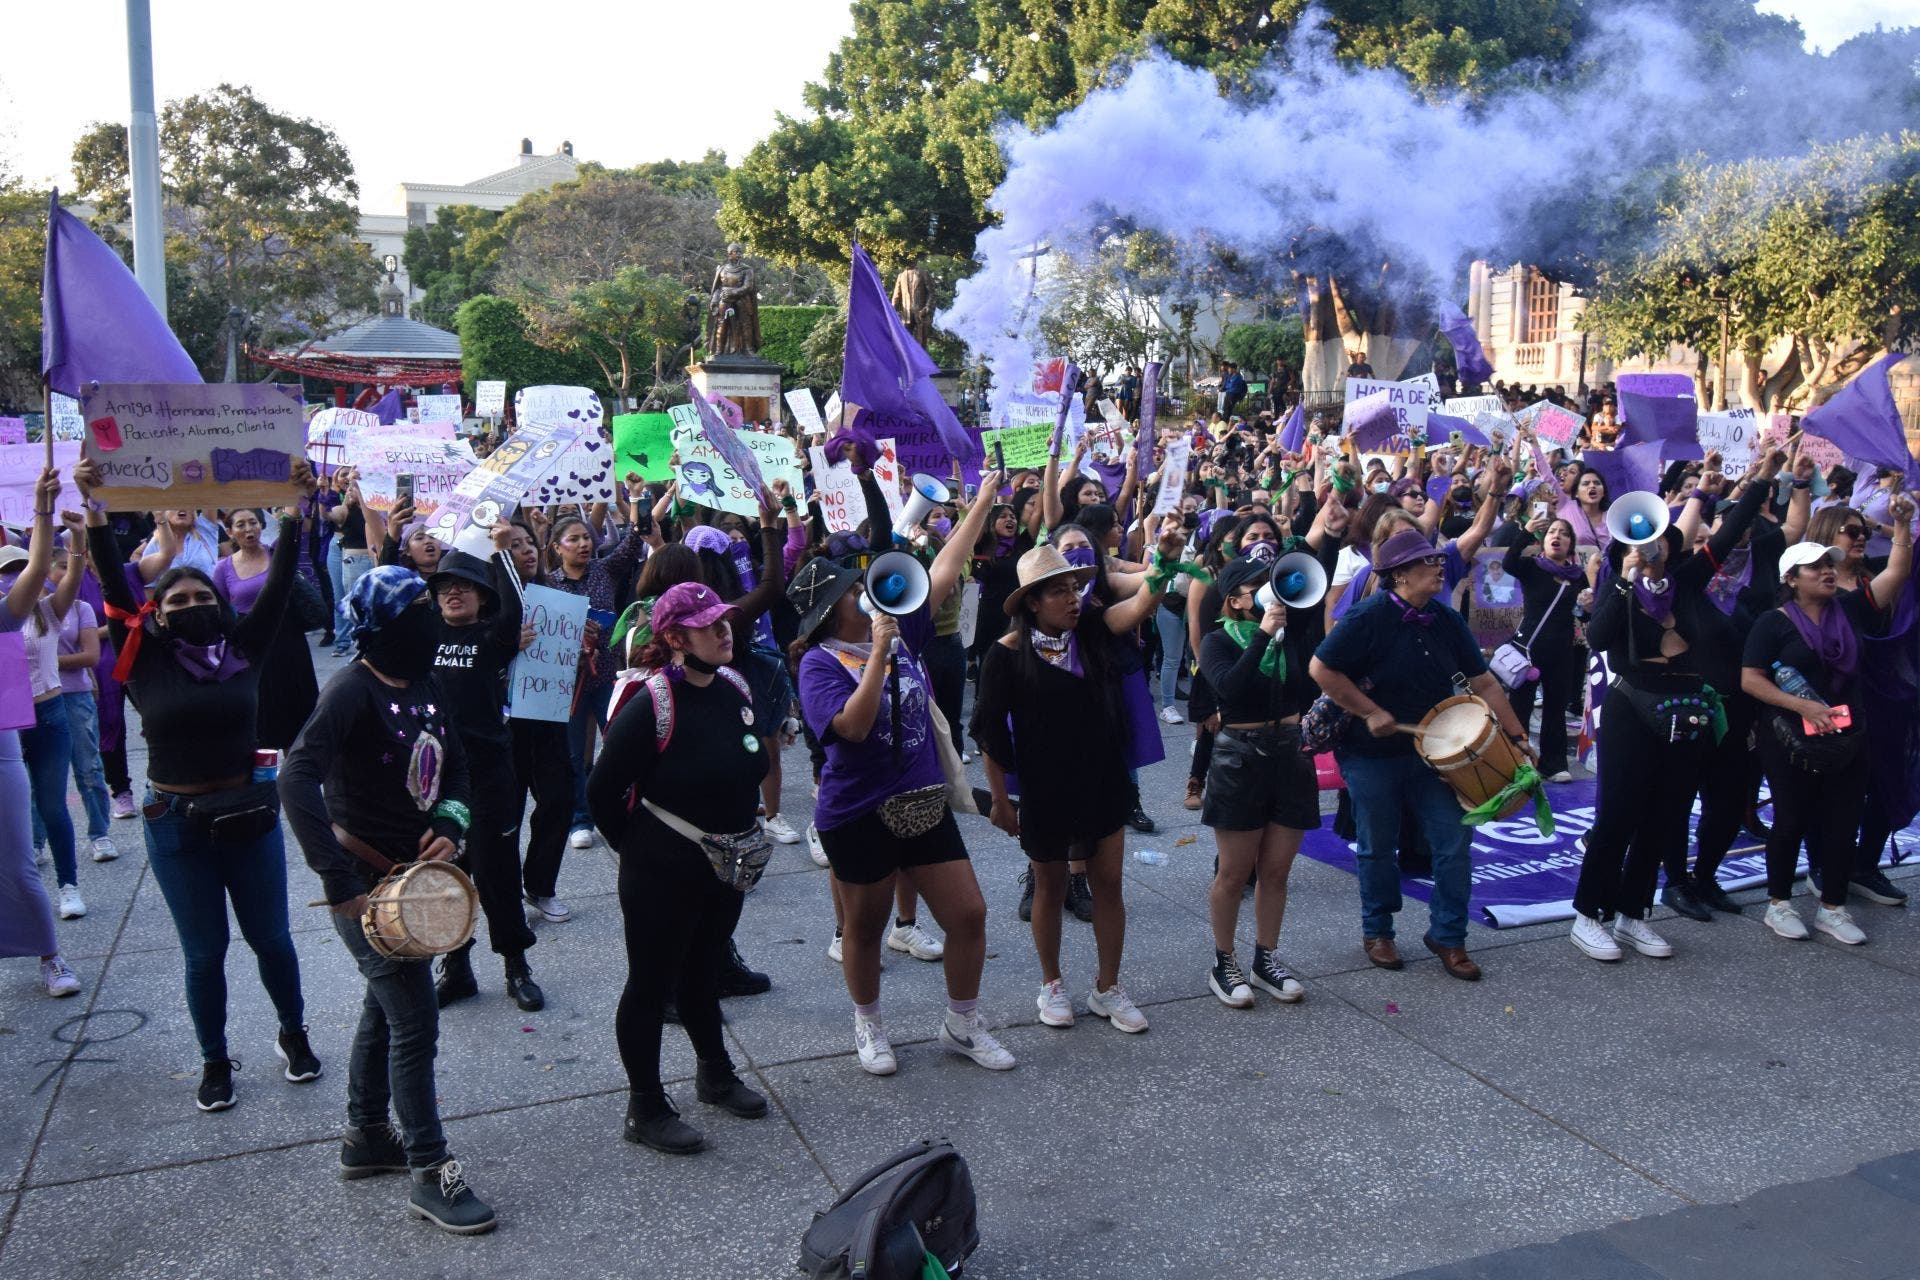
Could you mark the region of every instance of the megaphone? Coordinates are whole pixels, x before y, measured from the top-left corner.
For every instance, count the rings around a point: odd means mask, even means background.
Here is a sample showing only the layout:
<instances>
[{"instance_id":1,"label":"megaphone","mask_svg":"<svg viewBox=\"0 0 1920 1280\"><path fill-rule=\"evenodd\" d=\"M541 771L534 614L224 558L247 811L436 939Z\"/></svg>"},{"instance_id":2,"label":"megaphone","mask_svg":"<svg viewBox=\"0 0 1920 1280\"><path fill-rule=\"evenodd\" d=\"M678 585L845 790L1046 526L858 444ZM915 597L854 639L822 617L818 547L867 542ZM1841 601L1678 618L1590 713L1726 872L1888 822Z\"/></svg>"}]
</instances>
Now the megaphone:
<instances>
[{"instance_id":1,"label":"megaphone","mask_svg":"<svg viewBox=\"0 0 1920 1280\"><path fill-rule=\"evenodd\" d=\"M898 520L893 527L893 533L903 541L912 537L911 531L921 523L935 506L952 501L948 486L937 478L925 473L917 473L912 476L912 490Z\"/></svg>"},{"instance_id":2,"label":"megaphone","mask_svg":"<svg viewBox=\"0 0 1920 1280\"><path fill-rule=\"evenodd\" d=\"M1262 610L1269 609L1276 600L1292 608L1309 608L1319 603L1328 589L1328 578L1320 561L1313 555L1295 551L1280 557L1273 566L1268 584L1261 587L1256 594L1256 602Z\"/></svg>"},{"instance_id":3,"label":"megaphone","mask_svg":"<svg viewBox=\"0 0 1920 1280\"><path fill-rule=\"evenodd\" d=\"M859 607L866 614L882 613L899 616L912 613L925 603L930 591L929 573L917 558L907 552L889 551L875 557L865 573Z\"/></svg>"},{"instance_id":4,"label":"megaphone","mask_svg":"<svg viewBox=\"0 0 1920 1280\"><path fill-rule=\"evenodd\" d=\"M1605 519L1610 535L1614 540L1630 546L1641 546L1662 537L1670 522L1670 513L1666 504L1658 495L1643 491L1634 491L1622 495L1609 506Z\"/></svg>"}]
</instances>

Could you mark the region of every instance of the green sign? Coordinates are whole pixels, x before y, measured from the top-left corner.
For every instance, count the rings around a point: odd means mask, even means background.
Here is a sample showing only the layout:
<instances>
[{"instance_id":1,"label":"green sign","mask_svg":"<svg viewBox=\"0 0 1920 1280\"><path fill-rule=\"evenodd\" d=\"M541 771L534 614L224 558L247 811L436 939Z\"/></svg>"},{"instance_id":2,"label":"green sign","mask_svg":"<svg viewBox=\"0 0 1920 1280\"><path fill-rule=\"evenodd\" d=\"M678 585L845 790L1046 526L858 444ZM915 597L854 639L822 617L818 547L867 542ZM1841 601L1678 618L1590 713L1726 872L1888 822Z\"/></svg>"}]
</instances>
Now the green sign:
<instances>
[{"instance_id":1,"label":"green sign","mask_svg":"<svg viewBox=\"0 0 1920 1280\"><path fill-rule=\"evenodd\" d=\"M1048 445L1055 426L1052 422L1041 422L981 432L987 464L992 466L995 461L995 444L997 440L1004 450L1005 465L1010 469L1033 468L1044 467L1047 461Z\"/></svg>"},{"instance_id":2,"label":"green sign","mask_svg":"<svg viewBox=\"0 0 1920 1280\"><path fill-rule=\"evenodd\" d=\"M630 472L638 472L645 481L666 481L674 478L668 462L673 450L672 439L673 419L665 412L615 415L611 421L616 459L616 480L623 482Z\"/></svg>"}]
</instances>

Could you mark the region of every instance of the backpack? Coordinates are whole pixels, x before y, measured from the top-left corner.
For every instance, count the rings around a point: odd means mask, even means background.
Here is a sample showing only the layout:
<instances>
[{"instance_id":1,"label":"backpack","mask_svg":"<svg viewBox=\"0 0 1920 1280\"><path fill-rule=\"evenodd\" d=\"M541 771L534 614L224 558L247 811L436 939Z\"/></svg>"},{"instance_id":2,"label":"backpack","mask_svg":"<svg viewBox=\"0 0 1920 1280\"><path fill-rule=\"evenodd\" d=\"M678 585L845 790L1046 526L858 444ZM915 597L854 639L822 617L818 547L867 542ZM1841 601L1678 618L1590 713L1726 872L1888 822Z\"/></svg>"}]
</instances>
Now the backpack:
<instances>
[{"instance_id":1,"label":"backpack","mask_svg":"<svg viewBox=\"0 0 1920 1280\"><path fill-rule=\"evenodd\" d=\"M860 1175L828 1210L818 1213L801 1241L798 1269L814 1280L919 1280L929 1272L929 1254L950 1275L959 1276L964 1262L979 1245L974 1191L967 1162L948 1141L921 1140Z\"/></svg>"}]
</instances>

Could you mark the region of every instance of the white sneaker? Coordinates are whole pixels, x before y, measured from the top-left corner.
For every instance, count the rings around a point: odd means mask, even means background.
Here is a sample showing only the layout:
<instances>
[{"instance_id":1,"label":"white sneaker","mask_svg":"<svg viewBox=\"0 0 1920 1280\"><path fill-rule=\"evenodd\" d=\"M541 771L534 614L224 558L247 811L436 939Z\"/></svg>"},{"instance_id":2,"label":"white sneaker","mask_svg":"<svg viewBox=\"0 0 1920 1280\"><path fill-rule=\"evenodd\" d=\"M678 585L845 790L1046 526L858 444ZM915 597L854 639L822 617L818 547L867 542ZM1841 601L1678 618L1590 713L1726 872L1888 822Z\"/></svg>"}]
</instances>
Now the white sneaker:
<instances>
[{"instance_id":1,"label":"white sneaker","mask_svg":"<svg viewBox=\"0 0 1920 1280\"><path fill-rule=\"evenodd\" d=\"M113 861L120 856L118 851L110 837L104 835L91 840L92 858L96 863L103 863Z\"/></svg>"},{"instance_id":2,"label":"white sneaker","mask_svg":"<svg viewBox=\"0 0 1920 1280\"><path fill-rule=\"evenodd\" d=\"M583 850L590 848L594 842L594 833L590 828L581 827L572 830L569 837L569 844L572 849Z\"/></svg>"},{"instance_id":3,"label":"white sneaker","mask_svg":"<svg viewBox=\"0 0 1920 1280\"><path fill-rule=\"evenodd\" d=\"M1569 783L1573 780L1573 776L1569 770L1562 770L1555 773L1548 778L1549 782L1557 784Z\"/></svg>"},{"instance_id":4,"label":"white sneaker","mask_svg":"<svg viewBox=\"0 0 1920 1280\"><path fill-rule=\"evenodd\" d=\"M1613 934L1617 942L1624 943L1643 955L1656 958L1667 958L1673 956L1673 948L1646 921L1622 915L1614 921Z\"/></svg>"},{"instance_id":5,"label":"white sneaker","mask_svg":"<svg viewBox=\"0 0 1920 1280\"><path fill-rule=\"evenodd\" d=\"M67 884L58 886L58 914L60 919L73 919L83 917L87 914L87 908L76 885Z\"/></svg>"},{"instance_id":6,"label":"white sneaker","mask_svg":"<svg viewBox=\"0 0 1920 1280\"><path fill-rule=\"evenodd\" d=\"M763 826L770 837L782 845L791 845L800 843L802 837L781 815L775 815L764 819Z\"/></svg>"},{"instance_id":7,"label":"white sneaker","mask_svg":"<svg viewBox=\"0 0 1920 1280\"><path fill-rule=\"evenodd\" d=\"M1161 709L1159 716L1162 722L1171 725L1184 724L1186 719L1176 706L1168 706Z\"/></svg>"},{"instance_id":8,"label":"white sneaker","mask_svg":"<svg viewBox=\"0 0 1920 1280\"><path fill-rule=\"evenodd\" d=\"M1853 921L1848 909L1844 906L1830 908L1823 905L1815 913L1813 924L1814 929L1827 934L1839 942L1849 945L1860 945L1866 942L1866 935Z\"/></svg>"},{"instance_id":9,"label":"white sneaker","mask_svg":"<svg viewBox=\"0 0 1920 1280\"><path fill-rule=\"evenodd\" d=\"M1623 955L1621 948L1604 923L1593 917L1576 913L1570 936L1571 943L1592 958L1605 962L1619 961Z\"/></svg>"},{"instance_id":10,"label":"white sneaker","mask_svg":"<svg viewBox=\"0 0 1920 1280\"><path fill-rule=\"evenodd\" d=\"M1062 980L1057 979L1044 984L1036 1001L1041 1022L1051 1027L1068 1028L1074 1024L1074 1011Z\"/></svg>"},{"instance_id":11,"label":"white sneaker","mask_svg":"<svg viewBox=\"0 0 1920 1280\"><path fill-rule=\"evenodd\" d=\"M81 982L60 955L41 960L41 976L49 996L57 998L70 997L81 992Z\"/></svg>"},{"instance_id":12,"label":"white sneaker","mask_svg":"<svg viewBox=\"0 0 1920 1280\"><path fill-rule=\"evenodd\" d=\"M856 1047L860 1064L865 1071L876 1076L888 1076L897 1071L897 1060L879 1019L868 1019L856 1012L854 1019Z\"/></svg>"},{"instance_id":13,"label":"white sneaker","mask_svg":"<svg viewBox=\"0 0 1920 1280\"><path fill-rule=\"evenodd\" d=\"M829 859L819 836L817 828L811 822L807 828L805 837L810 856L815 865L822 868L827 868L830 864Z\"/></svg>"},{"instance_id":14,"label":"white sneaker","mask_svg":"<svg viewBox=\"0 0 1920 1280\"><path fill-rule=\"evenodd\" d=\"M1090 1013L1108 1018L1113 1026L1126 1033L1139 1033L1148 1030L1148 1021L1124 990L1120 984L1116 984L1105 993L1096 988L1090 991L1088 1001Z\"/></svg>"},{"instance_id":15,"label":"white sneaker","mask_svg":"<svg viewBox=\"0 0 1920 1280\"><path fill-rule=\"evenodd\" d=\"M528 894L524 900L542 920L551 923L562 923L571 919L571 907L556 897L538 897Z\"/></svg>"},{"instance_id":16,"label":"white sneaker","mask_svg":"<svg viewBox=\"0 0 1920 1280\"><path fill-rule=\"evenodd\" d=\"M1770 901L1763 917L1764 924L1782 938L1790 940L1807 940L1810 936L1809 931L1796 909L1788 901Z\"/></svg>"},{"instance_id":17,"label":"white sneaker","mask_svg":"<svg viewBox=\"0 0 1920 1280\"><path fill-rule=\"evenodd\" d=\"M826 951L827 957L837 965L843 962L843 939L841 934L836 931Z\"/></svg>"},{"instance_id":18,"label":"white sneaker","mask_svg":"<svg viewBox=\"0 0 1920 1280\"><path fill-rule=\"evenodd\" d=\"M950 1010L945 1015L939 1034L939 1041L944 1049L968 1058L989 1070L1008 1071L1017 1065L1016 1058L988 1032L978 1011L962 1016Z\"/></svg>"},{"instance_id":19,"label":"white sneaker","mask_svg":"<svg viewBox=\"0 0 1920 1280\"><path fill-rule=\"evenodd\" d=\"M896 951L907 953L920 960L933 961L941 959L944 954L944 941L922 930L916 922L903 926L896 925L886 936L886 947Z\"/></svg>"},{"instance_id":20,"label":"white sneaker","mask_svg":"<svg viewBox=\"0 0 1920 1280\"><path fill-rule=\"evenodd\" d=\"M961 753L961 760L963 764L970 764L974 761L975 757L969 748Z\"/></svg>"}]
</instances>

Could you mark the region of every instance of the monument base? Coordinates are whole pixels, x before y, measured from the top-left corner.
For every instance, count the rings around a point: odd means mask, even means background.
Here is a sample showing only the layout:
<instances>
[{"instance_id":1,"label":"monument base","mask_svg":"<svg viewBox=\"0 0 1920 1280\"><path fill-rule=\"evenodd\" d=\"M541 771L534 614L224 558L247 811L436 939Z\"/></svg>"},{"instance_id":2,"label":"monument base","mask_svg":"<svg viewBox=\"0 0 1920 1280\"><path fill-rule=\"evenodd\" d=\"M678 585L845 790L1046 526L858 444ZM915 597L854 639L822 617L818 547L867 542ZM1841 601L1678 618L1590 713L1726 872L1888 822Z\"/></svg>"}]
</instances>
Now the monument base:
<instances>
[{"instance_id":1,"label":"monument base","mask_svg":"<svg viewBox=\"0 0 1920 1280\"><path fill-rule=\"evenodd\" d=\"M785 408L781 393L785 367L755 355L731 354L709 358L688 367L689 376L696 387L708 397L723 396L739 406L747 423L772 422L777 426L784 424Z\"/></svg>"}]
</instances>

